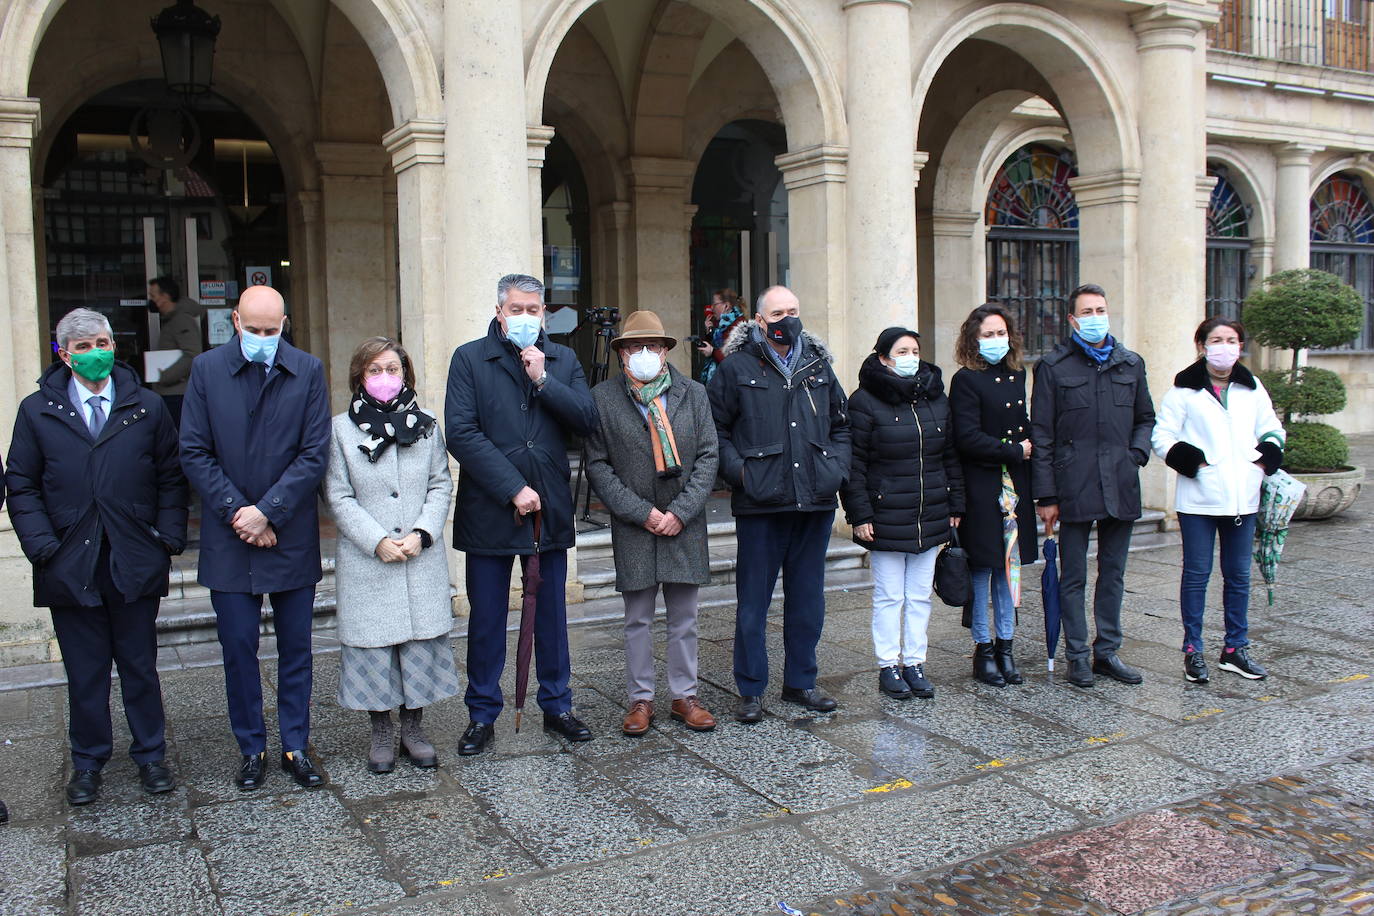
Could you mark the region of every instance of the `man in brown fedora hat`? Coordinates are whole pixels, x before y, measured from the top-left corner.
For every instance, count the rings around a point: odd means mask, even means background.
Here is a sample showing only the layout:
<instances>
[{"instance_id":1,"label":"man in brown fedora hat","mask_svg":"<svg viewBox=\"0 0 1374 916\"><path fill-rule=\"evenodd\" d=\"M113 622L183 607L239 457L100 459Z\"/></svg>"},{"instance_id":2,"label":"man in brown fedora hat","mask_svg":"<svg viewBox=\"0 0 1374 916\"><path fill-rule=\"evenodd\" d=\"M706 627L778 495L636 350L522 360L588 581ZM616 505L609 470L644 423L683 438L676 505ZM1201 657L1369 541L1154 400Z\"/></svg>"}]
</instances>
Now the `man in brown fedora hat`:
<instances>
[{"instance_id":1,"label":"man in brown fedora hat","mask_svg":"<svg viewBox=\"0 0 1374 916\"><path fill-rule=\"evenodd\" d=\"M697 616L699 587L710 583L705 507L717 469L717 437L705 388L666 362L666 353L676 345L654 312L642 309L627 316L621 335L611 342L624 372L601 383L593 390L600 425L588 442L588 477L611 515L616 587L624 599L625 641L629 709L622 726L626 736L646 734L654 718L655 669L651 631L658 591L662 588L667 615L667 664L672 718L697 731L712 730L716 720L697 700Z\"/></svg>"}]
</instances>

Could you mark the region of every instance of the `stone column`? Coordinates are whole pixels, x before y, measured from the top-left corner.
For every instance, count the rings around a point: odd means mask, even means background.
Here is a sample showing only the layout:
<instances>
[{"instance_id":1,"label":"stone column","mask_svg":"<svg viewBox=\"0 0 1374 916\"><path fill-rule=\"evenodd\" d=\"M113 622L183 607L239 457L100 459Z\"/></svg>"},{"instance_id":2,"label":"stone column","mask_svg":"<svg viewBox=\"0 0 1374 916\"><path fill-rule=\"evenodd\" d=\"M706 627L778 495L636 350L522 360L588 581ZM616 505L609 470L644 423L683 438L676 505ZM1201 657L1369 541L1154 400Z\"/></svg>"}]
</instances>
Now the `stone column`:
<instances>
[{"instance_id":1,"label":"stone column","mask_svg":"<svg viewBox=\"0 0 1374 916\"><path fill-rule=\"evenodd\" d=\"M400 301L401 305L400 338L415 363L421 403L433 410L441 409L446 383L448 364L455 342L448 333L449 298L445 289L444 132L443 122L411 119L382 137L396 177Z\"/></svg>"},{"instance_id":2,"label":"stone column","mask_svg":"<svg viewBox=\"0 0 1374 916\"><path fill-rule=\"evenodd\" d=\"M540 262L531 260L532 248L521 4L486 0L447 0L444 5L444 105L448 129L444 135L445 278L450 344L457 344L484 335L494 312L497 280L511 272L542 274Z\"/></svg>"},{"instance_id":3,"label":"stone column","mask_svg":"<svg viewBox=\"0 0 1374 916\"><path fill-rule=\"evenodd\" d=\"M788 193L789 277L780 279L798 295L806 328L826 341L837 356L835 369L848 392L857 378L858 361L842 346L844 324L849 314L845 290L846 223L845 216L845 191L848 152L844 147L818 145L786 153L774 159Z\"/></svg>"},{"instance_id":4,"label":"stone column","mask_svg":"<svg viewBox=\"0 0 1374 916\"><path fill-rule=\"evenodd\" d=\"M320 166L323 242L325 252L323 297L310 317L312 327L326 333L327 344L314 346L315 355L325 361L334 411L342 410L348 400L347 375L351 355L359 342L368 336L397 334L395 313L387 297L387 274L391 267L385 263L387 221L384 212L386 155L381 145L322 141L314 146Z\"/></svg>"},{"instance_id":5,"label":"stone column","mask_svg":"<svg viewBox=\"0 0 1374 916\"><path fill-rule=\"evenodd\" d=\"M547 126L529 126L527 130L527 150L530 227L533 259L531 263L537 267L533 274L542 278L543 250L544 243L542 219L542 171L548 146L555 134L555 129Z\"/></svg>"},{"instance_id":6,"label":"stone column","mask_svg":"<svg viewBox=\"0 0 1374 916\"><path fill-rule=\"evenodd\" d=\"M1275 151L1277 167L1275 202L1275 242L1273 260L1273 271L1310 267L1310 227L1311 167L1313 155L1323 149L1318 146L1297 143L1279 145Z\"/></svg>"},{"instance_id":7,"label":"stone column","mask_svg":"<svg viewBox=\"0 0 1374 916\"><path fill-rule=\"evenodd\" d=\"M922 349L932 360L948 366L946 374L953 374L952 355L957 336L964 319L972 308L986 300L987 279L985 234L979 212L935 210L918 227L918 234L930 233L932 295L921 300ZM932 294L939 290L938 299Z\"/></svg>"},{"instance_id":8,"label":"stone column","mask_svg":"<svg viewBox=\"0 0 1374 916\"><path fill-rule=\"evenodd\" d=\"M1124 342L1144 357L1156 402L1168 390L1173 374L1195 357L1190 333L1204 314L1205 250L1205 222L1197 208L1198 181L1205 176L1205 116L1193 91L1199 70L1205 67L1204 28L1219 16L1210 6L1171 2L1156 5L1131 18L1137 37L1139 76L1139 132L1142 167L1138 208L1137 303L1117 326L1126 332ZM1156 461L1142 477L1145 504L1169 509L1172 475L1166 475Z\"/></svg>"},{"instance_id":9,"label":"stone column","mask_svg":"<svg viewBox=\"0 0 1374 916\"><path fill-rule=\"evenodd\" d=\"M855 309L843 318L843 334L832 334L832 344L852 362L871 348L880 330L894 324L916 324L916 265L914 133L909 37L911 0L846 0L843 5L847 35L846 108L849 131L849 146L846 203L847 295L842 301Z\"/></svg>"},{"instance_id":10,"label":"stone column","mask_svg":"<svg viewBox=\"0 0 1374 916\"><path fill-rule=\"evenodd\" d=\"M40 106L36 98L0 98L0 308L0 332L7 342L8 364L0 376L0 442L8 454L14 418L19 402L32 391L43 364L40 355L47 347L47 328L39 324L38 289L35 254L34 179L31 169L31 147L39 128ZM28 600L12 600L0 605L0 667L35 662L45 662L59 658L46 610L33 608ZM8 513L0 513L0 580L12 597L30 594L31 569L15 538Z\"/></svg>"},{"instance_id":11,"label":"stone column","mask_svg":"<svg viewBox=\"0 0 1374 916\"><path fill-rule=\"evenodd\" d=\"M679 339L691 333L691 313L697 304L690 302L689 247L690 216L685 209L689 186L695 171L695 164L685 159L654 157L630 157L628 171L631 186L633 227L629 281L630 299L619 304L623 317L630 311L643 307L655 311L663 321L666 332ZM674 363L687 372L691 355L686 349L673 351Z\"/></svg>"},{"instance_id":12,"label":"stone column","mask_svg":"<svg viewBox=\"0 0 1374 916\"><path fill-rule=\"evenodd\" d=\"M629 235L632 206L628 201L611 201L596 208L593 215L593 234L598 239L597 258L593 261L592 304L621 308L630 301L630 268Z\"/></svg>"}]
</instances>

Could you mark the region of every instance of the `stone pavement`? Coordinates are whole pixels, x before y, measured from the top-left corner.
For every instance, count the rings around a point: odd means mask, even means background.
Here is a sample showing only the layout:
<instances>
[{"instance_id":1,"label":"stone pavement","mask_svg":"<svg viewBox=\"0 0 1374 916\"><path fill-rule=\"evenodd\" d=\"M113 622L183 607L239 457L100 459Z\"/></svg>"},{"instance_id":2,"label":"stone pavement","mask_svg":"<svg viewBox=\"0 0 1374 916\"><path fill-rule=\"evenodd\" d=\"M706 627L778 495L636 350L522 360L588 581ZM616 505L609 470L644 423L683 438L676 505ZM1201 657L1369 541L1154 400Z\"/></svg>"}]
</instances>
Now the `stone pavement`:
<instances>
[{"instance_id":1,"label":"stone pavement","mask_svg":"<svg viewBox=\"0 0 1374 916\"><path fill-rule=\"evenodd\" d=\"M1294 526L1273 608L1256 589L1251 636L1271 679L1253 683L1215 670L1209 686L1185 684L1178 649L1178 547L1131 555L1123 657L1146 670L1145 685L1073 689L1045 669L1037 568L1029 570L1017 646L1028 683L1001 690L969 679L969 645L955 609L936 607L928 670L938 689L935 700L894 701L877 695L865 591L832 594L821 652L822 684L840 698L839 712L817 717L776 699L777 664L765 722L747 727L730 720L732 613L708 608L701 619L701 699L723 719L712 734L691 734L663 716L641 740L622 737L623 658L616 626L587 626L572 632L575 704L598 737L575 747L542 734L535 709L518 736L504 715L493 751L469 760L451 752L467 714L457 698L431 709L426 723L444 753L439 770L368 774L366 719L334 703L338 656L317 657L313 741L331 784L306 794L274 770L264 791L242 796L229 782L237 755L225 720L221 670L211 666L164 675L172 763L182 785L167 797L143 797L126 757L110 763L102 802L77 811L65 807L65 692L58 686L0 692L0 789L13 821L0 829L0 914L559 914L628 914L883 913L1374 913L1374 494L1339 519ZM1219 581L1210 602L1208 644L1220 644ZM774 661L781 659L781 620L769 621ZM127 730L116 716L117 746L127 747ZM1364 438L1359 454L1374 458L1374 437ZM274 672L267 664L264 679L270 705Z\"/></svg>"}]
</instances>

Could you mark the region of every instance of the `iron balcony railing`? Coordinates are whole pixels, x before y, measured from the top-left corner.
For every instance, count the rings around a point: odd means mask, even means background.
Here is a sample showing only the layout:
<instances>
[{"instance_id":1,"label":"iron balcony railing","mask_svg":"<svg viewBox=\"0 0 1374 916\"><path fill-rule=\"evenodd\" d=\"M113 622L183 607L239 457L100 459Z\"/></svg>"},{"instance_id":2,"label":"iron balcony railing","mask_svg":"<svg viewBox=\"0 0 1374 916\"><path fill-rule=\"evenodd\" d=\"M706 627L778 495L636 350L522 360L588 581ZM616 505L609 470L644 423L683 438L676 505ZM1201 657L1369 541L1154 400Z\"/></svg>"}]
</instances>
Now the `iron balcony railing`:
<instances>
[{"instance_id":1,"label":"iron balcony railing","mask_svg":"<svg viewBox=\"0 0 1374 916\"><path fill-rule=\"evenodd\" d=\"M1210 46L1215 49L1298 63L1374 73L1374 0L1223 0L1221 20L1209 30Z\"/></svg>"}]
</instances>

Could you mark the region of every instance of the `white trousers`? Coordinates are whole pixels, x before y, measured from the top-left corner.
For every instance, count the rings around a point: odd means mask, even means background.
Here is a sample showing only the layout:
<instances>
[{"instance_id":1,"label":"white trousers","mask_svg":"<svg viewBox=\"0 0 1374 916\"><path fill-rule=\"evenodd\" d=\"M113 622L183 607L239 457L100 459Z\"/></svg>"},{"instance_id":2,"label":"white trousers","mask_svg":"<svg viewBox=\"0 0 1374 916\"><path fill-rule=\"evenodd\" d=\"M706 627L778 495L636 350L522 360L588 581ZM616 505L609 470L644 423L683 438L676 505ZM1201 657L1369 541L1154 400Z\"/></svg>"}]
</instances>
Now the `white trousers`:
<instances>
[{"instance_id":1,"label":"white trousers","mask_svg":"<svg viewBox=\"0 0 1374 916\"><path fill-rule=\"evenodd\" d=\"M877 662L880 667L923 664L927 654L927 629L931 611L932 584L938 548L930 548L918 554L904 552L870 551L870 560L873 584L872 635Z\"/></svg>"}]
</instances>

